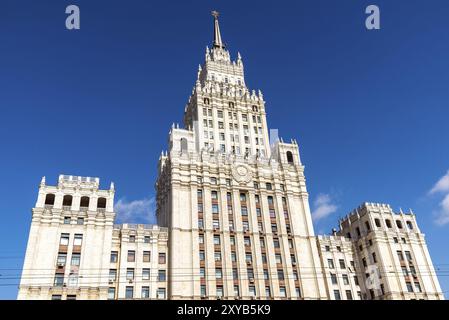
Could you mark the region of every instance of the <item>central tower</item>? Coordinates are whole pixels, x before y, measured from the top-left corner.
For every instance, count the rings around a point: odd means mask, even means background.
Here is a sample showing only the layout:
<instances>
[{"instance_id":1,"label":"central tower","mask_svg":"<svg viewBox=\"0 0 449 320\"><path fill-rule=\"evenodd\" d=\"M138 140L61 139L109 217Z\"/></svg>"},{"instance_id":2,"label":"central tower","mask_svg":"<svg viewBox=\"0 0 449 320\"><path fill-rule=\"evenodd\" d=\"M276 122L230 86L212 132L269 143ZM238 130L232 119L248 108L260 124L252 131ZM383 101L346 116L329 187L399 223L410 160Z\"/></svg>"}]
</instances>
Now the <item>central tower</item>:
<instances>
[{"instance_id":1,"label":"central tower","mask_svg":"<svg viewBox=\"0 0 449 320\"><path fill-rule=\"evenodd\" d=\"M315 299L327 298L318 252L315 241L304 175L304 167L301 162L297 143L293 140L289 143L269 140L264 98L261 91L250 90L246 85L242 58L239 52L233 61L222 39L218 17L218 12L214 11L214 41L211 48L206 47L205 62L198 67L197 79L185 109L183 129L178 125L173 125L169 134L169 148L160 157L157 184L157 219L160 226L169 228L168 299L228 298L297 299L304 297Z\"/></svg>"}]
</instances>

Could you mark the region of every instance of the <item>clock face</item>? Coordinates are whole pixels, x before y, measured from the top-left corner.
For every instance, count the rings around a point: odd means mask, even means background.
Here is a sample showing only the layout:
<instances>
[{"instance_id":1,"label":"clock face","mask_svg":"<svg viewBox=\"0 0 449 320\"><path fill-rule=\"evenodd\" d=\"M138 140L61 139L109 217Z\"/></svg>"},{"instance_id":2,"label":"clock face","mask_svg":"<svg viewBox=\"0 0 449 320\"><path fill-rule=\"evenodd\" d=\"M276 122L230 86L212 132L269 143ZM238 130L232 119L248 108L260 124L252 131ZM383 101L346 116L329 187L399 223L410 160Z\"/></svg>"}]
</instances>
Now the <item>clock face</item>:
<instances>
[{"instance_id":1,"label":"clock face","mask_svg":"<svg viewBox=\"0 0 449 320\"><path fill-rule=\"evenodd\" d=\"M250 170L247 165L243 164L238 164L234 166L232 170L233 176L236 181L241 184L246 184L252 180L252 174Z\"/></svg>"}]
</instances>

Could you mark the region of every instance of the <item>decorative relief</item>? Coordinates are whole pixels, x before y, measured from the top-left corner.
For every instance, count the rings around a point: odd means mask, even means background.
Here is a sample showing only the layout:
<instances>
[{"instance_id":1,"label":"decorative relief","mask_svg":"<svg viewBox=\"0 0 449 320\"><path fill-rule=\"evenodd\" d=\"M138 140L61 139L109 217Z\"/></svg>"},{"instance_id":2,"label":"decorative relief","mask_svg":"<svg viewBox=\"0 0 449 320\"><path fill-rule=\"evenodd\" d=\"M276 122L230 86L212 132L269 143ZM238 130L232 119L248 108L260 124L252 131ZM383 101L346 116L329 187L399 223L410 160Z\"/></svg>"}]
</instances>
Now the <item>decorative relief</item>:
<instances>
[{"instance_id":1,"label":"decorative relief","mask_svg":"<svg viewBox=\"0 0 449 320\"><path fill-rule=\"evenodd\" d=\"M253 177L252 173L250 169L247 165L243 164L234 164L232 169L232 173L235 180L240 184L245 184L249 183L252 179Z\"/></svg>"}]
</instances>

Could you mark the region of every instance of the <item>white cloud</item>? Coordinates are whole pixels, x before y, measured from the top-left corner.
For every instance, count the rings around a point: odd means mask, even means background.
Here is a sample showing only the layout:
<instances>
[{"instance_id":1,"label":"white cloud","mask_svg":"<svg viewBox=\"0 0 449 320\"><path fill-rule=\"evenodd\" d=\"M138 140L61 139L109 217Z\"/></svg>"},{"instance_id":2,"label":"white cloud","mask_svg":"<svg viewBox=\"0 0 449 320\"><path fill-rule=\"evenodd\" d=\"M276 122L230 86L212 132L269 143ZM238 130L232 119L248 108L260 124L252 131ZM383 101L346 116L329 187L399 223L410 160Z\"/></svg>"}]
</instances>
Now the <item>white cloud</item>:
<instances>
[{"instance_id":1,"label":"white cloud","mask_svg":"<svg viewBox=\"0 0 449 320\"><path fill-rule=\"evenodd\" d=\"M336 204L332 203L332 200L329 194L319 194L315 200L314 203L314 209L312 212L312 218L316 221L324 218L327 217L336 211L338 207Z\"/></svg>"},{"instance_id":2,"label":"white cloud","mask_svg":"<svg viewBox=\"0 0 449 320\"><path fill-rule=\"evenodd\" d=\"M449 193L449 170L433 187L430 191L429 193L431 194L440 193Z\"/></svg>"},{"instance_id":3,"label":"white cloud","mask_svg":"<svg viewBox=\"0 0 449 320\"><path fill-rule=\"evenodd\" d=\"M449 195L448 193L440 204L440 208L439 214L436 220L436 223L440 225L445 225L449 223Z\"/></svg>"},{"instance_id":4,"label":"white cloud","mask_svg":"<svg viewBox=\"0 0 449 320\"><path fill-rule=\"evenodd\" d=\"M443 226L444 225L449 224L449 169L446 174L440 178L428 193L430 195L439 193L444 195L443 200L439 204L439 209L436 213L436 218L435 220L436 224Z\"/></svg>"},{"instance_id":5,"label":"white cloud","mask_svg":"<svg viewBox=\"0 0 449 320\"><path fill-rule=\"evenodd\" d=\"M125 198L120 199L116 204L114 209L117 214L116 222L123 223L149 223L151 224L156 222L155 215L155 197L151 198L147 198L128 202Z\"/></svg>"}]
</instances>

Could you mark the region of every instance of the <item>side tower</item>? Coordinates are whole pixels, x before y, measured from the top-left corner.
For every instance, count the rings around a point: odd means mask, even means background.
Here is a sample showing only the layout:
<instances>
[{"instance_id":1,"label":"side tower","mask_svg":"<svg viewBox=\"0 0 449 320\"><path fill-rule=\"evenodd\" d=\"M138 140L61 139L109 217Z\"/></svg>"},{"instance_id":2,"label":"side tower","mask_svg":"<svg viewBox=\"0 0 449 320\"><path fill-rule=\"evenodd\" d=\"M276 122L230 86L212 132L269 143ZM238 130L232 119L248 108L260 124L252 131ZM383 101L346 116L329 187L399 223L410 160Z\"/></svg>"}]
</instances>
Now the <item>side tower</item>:
<instances>
[{"instance_id":1,"label":"side tower","mask_svg":"<svg viewBox=\"0 0 449 320\"><path fill-rule=\"evenodd\" d=\"M269 141L264 98L261 91L249 90L245 82L243 62L240 53L234 61L221 38L217 12L213 12L214 20L214 42L211 49L206 49L205 62L198 70L196 82L185 109L184 128L174 124L170 132L168 152L162 152L159 163L159 174L156 185L157 193L157 217L159 226L169 228L168 299L230 298L255 299L326 299L326 293L312 224L304 173L297 142Z\"/></svg>"},{"instance_id":2,"label":"side tower","mask_svg":"<svg viewBox=\"0 0 449 320\"><path fill-rule=\"evenodd\" d=\"M18 299L108 299L108 282L113 225L115 214L113 210L114 194L114 186L112 182L109 190L99 190L99 178L60 175L57 186L46 185L45 176L40 183L38 199L35 206L32 210L32 220L19 290Z\"/></svg>"},{"instance_id":3,"label":"side tower","mask_svg":"<svg viewBox=\"0 0 449 320\"><path fill-rule=\"evenodd\" d=\"M364 203L340 222L340 230L338 234L352 240L355 260L356 272L358 276L364 299L392 299L396 300L413 299L444 299L426 243L424 234L420 232L415 216L412 212L406 213L402 212L396 213L386 204Z\"/></svg>"}]
</instances>

